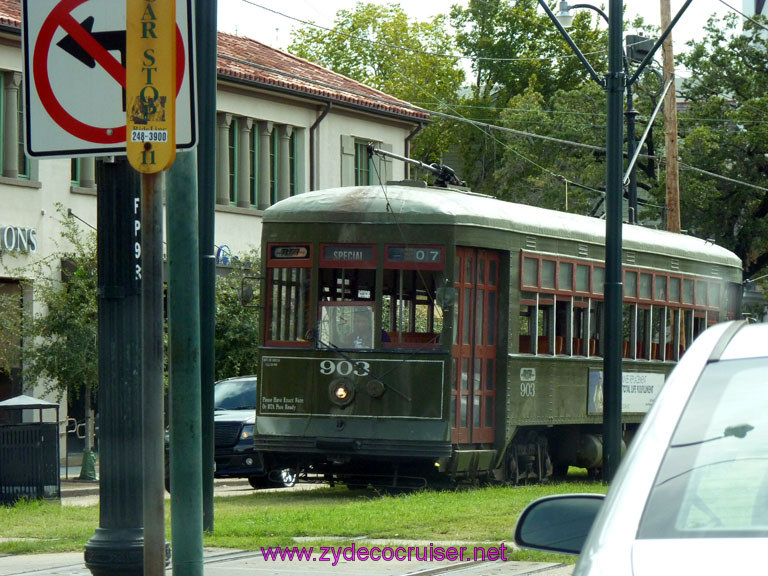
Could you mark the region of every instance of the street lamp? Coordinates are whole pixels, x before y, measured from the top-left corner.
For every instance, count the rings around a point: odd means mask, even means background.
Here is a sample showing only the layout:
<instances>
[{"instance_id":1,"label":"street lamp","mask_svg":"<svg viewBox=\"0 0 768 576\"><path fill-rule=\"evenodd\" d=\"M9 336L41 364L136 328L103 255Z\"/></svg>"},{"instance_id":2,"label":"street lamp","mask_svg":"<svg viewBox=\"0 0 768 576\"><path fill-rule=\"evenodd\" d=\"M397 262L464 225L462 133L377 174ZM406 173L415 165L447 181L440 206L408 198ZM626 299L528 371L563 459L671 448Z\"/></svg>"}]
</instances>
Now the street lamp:
<instances>
[{"instance_id":1,"label":"street lamp","mask_svg":"<svg viewBox=\"0 0 768 576\"><path fill-rule=\"evenodd\" d=\"M604 79L598 75L544 0L538 2L595 81L605 88L607 99L606 168L606 189L605 278L604 294L605 310L605 345L603 362L604 384L603 439L604 447L604 480L610 482L614 477L621 458L621 390L622 380L621 357L622 313L622 213L623 195L622 176L623 156L622 151L623 129L622 115L623 111L622 99L625 88L633 85L692 0L687 1L629 79L628 69L625 77L625 57L622 47L623 13L623 0L609 0L608 25L608 72ZM581 5L597 10L592 5Z\"/></svg>"}]
</instances>

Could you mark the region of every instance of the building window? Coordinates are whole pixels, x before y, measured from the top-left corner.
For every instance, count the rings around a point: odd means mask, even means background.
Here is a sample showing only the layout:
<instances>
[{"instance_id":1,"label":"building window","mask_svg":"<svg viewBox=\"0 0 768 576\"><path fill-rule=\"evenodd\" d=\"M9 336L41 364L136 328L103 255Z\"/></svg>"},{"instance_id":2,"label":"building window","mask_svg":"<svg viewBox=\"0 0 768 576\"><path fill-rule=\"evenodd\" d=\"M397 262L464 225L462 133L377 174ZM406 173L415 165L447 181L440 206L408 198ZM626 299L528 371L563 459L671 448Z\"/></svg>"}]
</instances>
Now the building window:
<instances>
[{"instance_id":1,"label":"building window","mask_svg":"<svg viewBox=\"0 0 768 576\"><path fill-rule=\"evenodd\" d=\"M229 128L228 149L229 177L229 200L230 204L236 204L237 179L237 160L238 128L239 122L237 118L233 118Z\"/></svg>"},{"instance_id":2,"label":"building window","mask_svg":"<svg viewBox=\"0 0 768 576\"><path fill-rule=\"evenodd\" d=\"M290 182L289 186L290 192L290 196L296 196L296 183L297 177L296 168L296 129L291 133L289 150L290 174Z\"/></svg>"},{"instance_id":3,"label":"building window","mask_svg":"<svg viewBox=\"0 0 768 576\"><path fill-rule=\"evenodd\" d=\"M2 165L2 175L9 178L30 179L30 163L25 154L22 89L21 73L9 71L0 72L0 84L2 88L0 92L0 133L2 137L0 141L0 161Z\"/></svg>"},{"instance_id":4,"label":"building window","mask_svg":"<svg viewBox=\"0 0 768 576\"><path fill-rule=\"evenodd\" d=\"M17 117L18 139L17 143L18 157L17 163L18 177L20 178L29 179L29 164L28 159L25 153L25 147L24 136L25 132L24 125L24 119L23 100L22 96L24 87L22 83L18 91L19 96L17 99Z\"/></svg>"},{"instance_id":5,"label":"building window","mask_svg":"<svg viewBox=\"0 0 768 576\"><path fill-rule=\"evenodd\" d=\"M355 144L355 185L360 186L371 185L372 183L371 177L372 171L372 162L367 150L368 142L357 141Z\"/></svg>"},{"instance_id":6,"label":"building window","mask_svg":"<svg viewBox=\"0 0 768 576\"><path fill-rule=\"evenodd\" d=\"M270 158L269 162L270 176L270 205L277 203L278 178L278 160L279 156L278 149L279 143L277 126L272 132L270 138Z\"/></svg>"},{"instance_id":7,"label":"building window","mask_svg":"<svg viewBox=\"0 0 768 576\"><path fill-rule=\"evenodd\" d=\"M249 201L252 206L256 206L258 199L258 138L259 140L258 128L256 124L254 124L254 128L251 132L249 140L250 146L249 160L250 164L249 177L249 193L250 197Z\"/></svg>"}]
</instances>

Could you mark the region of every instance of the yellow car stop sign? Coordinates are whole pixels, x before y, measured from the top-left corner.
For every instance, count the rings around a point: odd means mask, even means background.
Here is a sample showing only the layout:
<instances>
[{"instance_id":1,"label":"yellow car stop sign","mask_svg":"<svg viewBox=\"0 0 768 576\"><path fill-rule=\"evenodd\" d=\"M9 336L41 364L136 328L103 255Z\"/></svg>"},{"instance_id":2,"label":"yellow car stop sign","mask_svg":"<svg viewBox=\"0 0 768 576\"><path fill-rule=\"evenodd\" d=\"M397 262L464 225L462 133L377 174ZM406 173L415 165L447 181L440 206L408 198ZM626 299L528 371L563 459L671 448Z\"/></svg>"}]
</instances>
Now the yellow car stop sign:
<instances>
[{"instance_id":1,"label":"yellow car stop sign","mask_svg":"<svg viewBox=\"0 0 768 576\"><path fill-rule=\"evenodd\" d=\"M164 0L160 2L149 0L127 0L126 27L126 149L129 162L138 171L144 173L155 173L167 169L174 162L176 151L175 125L176 65L176 13L175 0Z\"/></svg>"}]
</instances>

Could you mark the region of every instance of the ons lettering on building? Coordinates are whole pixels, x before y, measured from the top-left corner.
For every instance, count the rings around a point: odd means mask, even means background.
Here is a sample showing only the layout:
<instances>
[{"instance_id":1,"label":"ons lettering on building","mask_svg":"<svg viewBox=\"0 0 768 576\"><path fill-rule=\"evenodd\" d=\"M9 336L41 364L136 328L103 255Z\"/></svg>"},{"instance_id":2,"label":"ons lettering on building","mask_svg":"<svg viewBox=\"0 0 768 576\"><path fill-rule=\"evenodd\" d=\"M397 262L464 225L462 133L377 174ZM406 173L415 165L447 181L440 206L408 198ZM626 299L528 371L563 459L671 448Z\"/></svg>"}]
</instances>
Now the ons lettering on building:
<instances>
[{"instance_id":1,"label":"ons lettering on building","mask_svg":"<svg viewBox=\"0 0 768 576\"><path fill-rule=\"evenodd\" d=\"M37 251L37 230L34 228L10 226L0 226L0 251L11 252L33 253Z\"/></svg>"}]
</instances>

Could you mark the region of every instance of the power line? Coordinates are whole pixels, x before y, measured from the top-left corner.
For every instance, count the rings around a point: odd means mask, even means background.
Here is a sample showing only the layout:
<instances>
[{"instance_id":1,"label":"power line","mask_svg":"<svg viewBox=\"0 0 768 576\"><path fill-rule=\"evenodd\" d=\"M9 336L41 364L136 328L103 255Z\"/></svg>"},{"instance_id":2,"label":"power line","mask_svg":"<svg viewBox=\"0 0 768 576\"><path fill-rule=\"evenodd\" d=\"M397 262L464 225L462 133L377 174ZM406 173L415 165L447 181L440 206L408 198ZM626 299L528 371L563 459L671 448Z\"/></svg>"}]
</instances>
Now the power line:
<instances>
[{"instance_id":1,"label":"power line","mask_svg":"<svg viewBox=\"0 0 768 576\"><path fill-rule=\"evenodd\" d=\"M507 133L528 138L532 138L572 147L576 147L603 153L607 152L606 148L533 133L476 121L460 116L447 114L418 107L406 102L391 98L385 98L370 94L300 76L245 60L226 55L219 54L220 58L226 59L282 76L292 78L303 82L352 94L368 99L442 118L471 124L481 128ZM682 168L689 170L697 171L711 177L732 183L738 184L768 193L768 188L723 176L701 169L681 163ZM659 161L659 157L641 154L641 158ZM556 178L563 180L566 178L541 167ZM511 149L516 155L520 153ZM497 140L501 145L506 144ZM533 164L538 165L532 160Z\"/></svg>"},{"instance_id":2,"label":"power line","mask_svg":"<svg viewBox=\"0 0 768 576\"><path fill-rule=\"evenodd\" d=\"M721 4L725 5L726 7L735 12L758 27L768 31L768 27L767 27L753 18L749 16L732 6L727 2L723 0L719 0Z\"/></svg>"}]
</instances>

